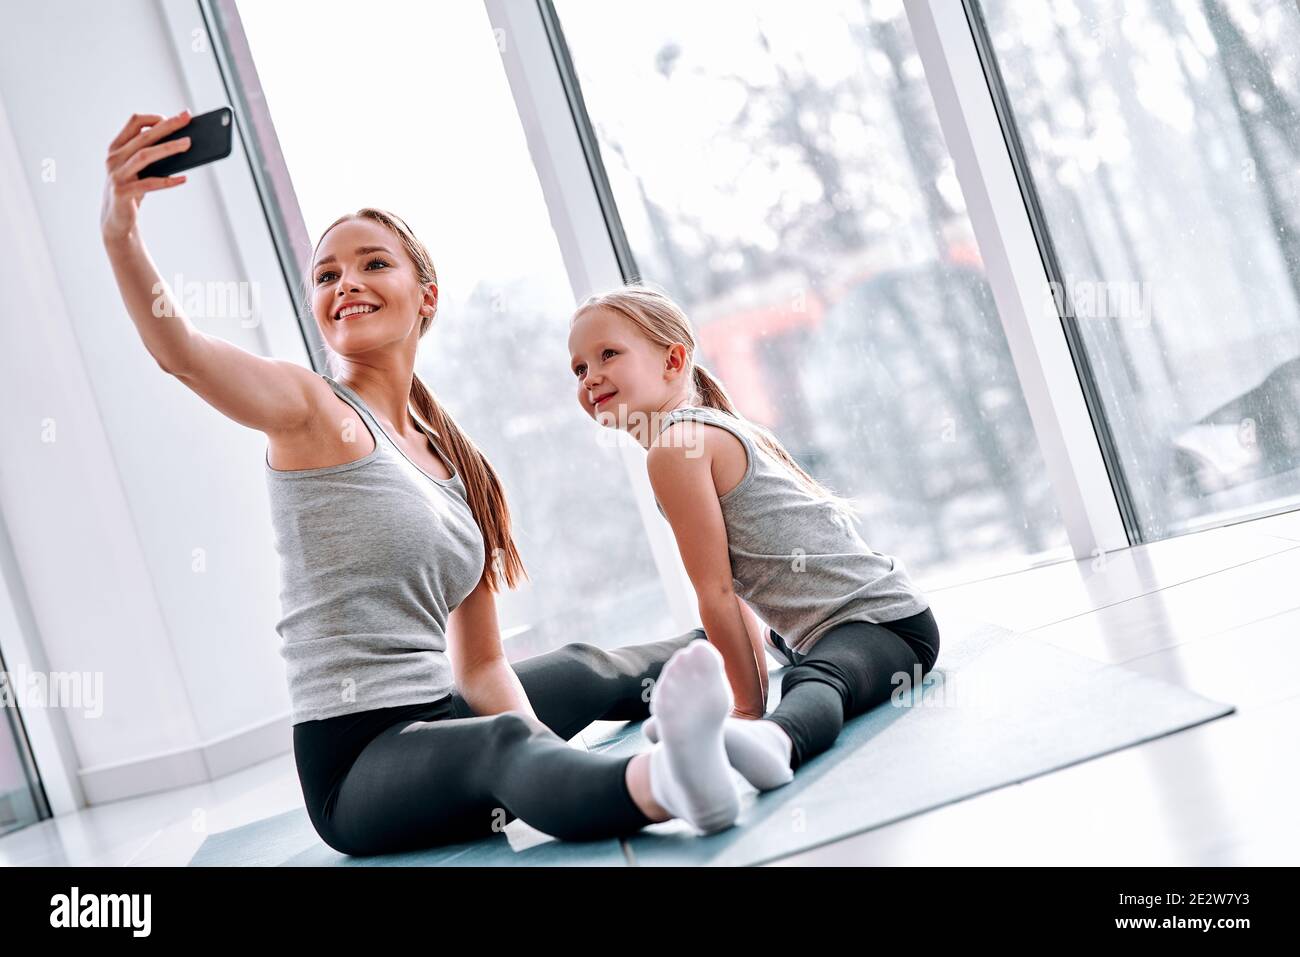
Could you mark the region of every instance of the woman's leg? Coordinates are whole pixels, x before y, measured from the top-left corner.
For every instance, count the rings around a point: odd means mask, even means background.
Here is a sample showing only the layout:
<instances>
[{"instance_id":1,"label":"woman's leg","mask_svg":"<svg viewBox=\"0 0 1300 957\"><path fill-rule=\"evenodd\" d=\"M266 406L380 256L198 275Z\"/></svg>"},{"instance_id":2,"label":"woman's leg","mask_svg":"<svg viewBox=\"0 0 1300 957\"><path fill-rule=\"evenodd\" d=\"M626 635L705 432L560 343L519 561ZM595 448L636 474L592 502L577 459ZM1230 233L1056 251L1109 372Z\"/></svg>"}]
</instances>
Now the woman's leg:
<instances>
[{"instance_id":1,"label":"woman's leg","mask_svg":"<svg viewBox=\"0 0 1300 957\"><path fill-rule=\"evenodd\" d=\"M592 722L598 720L643 720L648 717L651 691L668 659L695 640L706 638L703 629L696 629L679 636L655 642L612 649L603 649L587 643L575 642L512 664L539 720L567 741ZM462 700L456 700L457 714L469 715L473 713Z\"/></svg>"},{"instance_id":2,"label":"woman's leg","mask_svg":"<svg viewBox=\"0 0 1300 957\"><path fill-rule=\"evenodd\" d=\"M353 715L295 726L295 749L313 823L329 845L348 854L390 853L479 838L499 831L517 817L560 840L588 840L622 836L670 816L683 816L705 832L730 825L739 809L722 746L722 723L730 704L720 657L704 639L666 671L654 693L672 719L667 737L653 752L623 758L574 749L542 722L518 713L454 718L451 696L387 724L391 713ZM653 796L632 797L632 778ZM364 738L368 741L352 761L349 750Z\"/></svg>"},{"instance_id":3,"label":"woman's leg","mask_svg":"<svg viewBox=\"0 0 1300 957\"><path fill-rule=\"evenodd\" d=\"M829 630L783 677L781 699L773 713L764 719L779 726L792 741L790 767L796 771L802 763L831 747L846 721L888 700L902 675L909 681L929 673L938 657L939 633L930 609L888 625L852 621Z\"/></svg>"},{"instance_id":4,"label":"woman's leg","mask_svg":"<svg viewBox=\"0 0 1300 957\"><path fill-rule=\"evenodd\" d=\"M543 724L515 711L490 716L403 721L383 729L362 751L345 774L318 830L329 845L346 854L365 855L417 849L491 836L517 817L551 835L564 840L590 840L631 834L653 821L632 800L624 777L630 758L590 753L573 748Z\"/></svg>"}]
</instances>

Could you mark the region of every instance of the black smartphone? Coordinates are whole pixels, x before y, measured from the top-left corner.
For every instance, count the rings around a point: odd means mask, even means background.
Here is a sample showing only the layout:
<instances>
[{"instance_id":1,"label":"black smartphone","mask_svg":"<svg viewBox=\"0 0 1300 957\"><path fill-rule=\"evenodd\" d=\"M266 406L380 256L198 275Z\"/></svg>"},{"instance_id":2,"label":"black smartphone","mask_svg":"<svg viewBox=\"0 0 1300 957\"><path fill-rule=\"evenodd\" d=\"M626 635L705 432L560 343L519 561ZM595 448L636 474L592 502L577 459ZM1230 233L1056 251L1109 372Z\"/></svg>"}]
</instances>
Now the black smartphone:
<instances>
[{"instance_id":1,"label":"black smartphone","mask_svg":"<svg viewBox=\"0 0 1300 957\"><path fill-rule=\"evenodd\" d=\"M227 157L231 153L233 123L232 112L229 107L223 107L191 118L190 122L157 141L156 145L187 136L191 138L191 144L188 150L164 157L142 168L137 175L139 179L151 177L168 176Z\"/></svg>"}]
</instances>

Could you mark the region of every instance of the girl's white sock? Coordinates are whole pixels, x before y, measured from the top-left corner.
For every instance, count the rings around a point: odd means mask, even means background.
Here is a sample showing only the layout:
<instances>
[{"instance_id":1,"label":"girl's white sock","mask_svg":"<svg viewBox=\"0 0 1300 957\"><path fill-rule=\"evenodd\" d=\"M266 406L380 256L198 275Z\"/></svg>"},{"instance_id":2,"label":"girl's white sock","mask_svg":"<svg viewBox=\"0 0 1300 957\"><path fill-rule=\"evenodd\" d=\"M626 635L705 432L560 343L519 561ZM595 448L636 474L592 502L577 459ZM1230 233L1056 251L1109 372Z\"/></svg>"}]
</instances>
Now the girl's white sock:
<instances>
[{"instance_id":1,"label":"girl's white sock","mask_svg":"<svg viewBox=\"0 0 1300 957\"><path fill-rule=\"evenodd\" d=\"M729 762L751 785L761 791L770 790L790 782L795 776L790 766L792 743L785 731L773 722L765 720L751 720L729 717L724 722L724 745ZM653 714L645 723L643 729L646 736L652 743L659 740L658 720Z\"/></svg>"}]
</instances>

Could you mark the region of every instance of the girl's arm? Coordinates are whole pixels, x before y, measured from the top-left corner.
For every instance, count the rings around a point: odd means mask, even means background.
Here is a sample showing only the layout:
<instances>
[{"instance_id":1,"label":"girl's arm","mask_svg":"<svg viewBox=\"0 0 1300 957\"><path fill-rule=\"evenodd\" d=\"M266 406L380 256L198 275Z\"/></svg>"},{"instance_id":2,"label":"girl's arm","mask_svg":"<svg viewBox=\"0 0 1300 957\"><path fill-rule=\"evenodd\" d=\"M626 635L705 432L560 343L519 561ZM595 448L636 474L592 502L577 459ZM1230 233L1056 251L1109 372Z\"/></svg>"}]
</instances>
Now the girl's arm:
<instances>
[{"instance_id":1,"label":"girl's arm","mask_svg":"<svg viewBox=\"0 0 1300 957\"><path fill-rule=\"evenodd\" d=\"M477 715L487 715L513 711L537 718L519 679L506 658L501 641L494 596L487 584L487 570L476 587L450 614L448 620L448 652L451 659L455 686L461 696Z\"/></svg>"},{"instance_id":2,"label":"girl's arm","mask_svg":"<svg viewBox=\"0 0 1300 957\"><path fill-rule=\"evenodd\" d=\"M708 638L722 655L734 700L734 716L760 719L765 713L766 699L765 688L738 597L734 593L726 530L711 470L711 455L700 451L698 444L674 440L672 432L682 426L674 424L664 431L662 444L651 446L646 463L653 490L673 530L684 565L696 593L702 625Z\"/></svg>"},{"instance_id":3,"label":"girl's arm","mask_svg":"<svg viewBox=\"0 0 1300 957\"><path fill-rule=\"evenodd\" d=\"M762 685L764 702L768 699L769 688L768 681L767 654L764 639L767 627L757 617L753 611L745 601L737 597L737 600L755 656Z\"/></svg>"}]
</instances>

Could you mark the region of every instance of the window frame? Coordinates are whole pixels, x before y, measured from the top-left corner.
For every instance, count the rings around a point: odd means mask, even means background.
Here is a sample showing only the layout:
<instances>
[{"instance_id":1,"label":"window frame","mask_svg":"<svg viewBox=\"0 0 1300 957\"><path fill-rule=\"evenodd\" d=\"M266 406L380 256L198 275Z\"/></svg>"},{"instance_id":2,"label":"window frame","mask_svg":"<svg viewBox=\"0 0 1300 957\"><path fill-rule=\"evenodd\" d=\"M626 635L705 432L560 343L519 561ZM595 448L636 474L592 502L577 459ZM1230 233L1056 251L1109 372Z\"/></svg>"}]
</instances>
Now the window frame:
<instances>
[{"instance_id":1,"label":"window frame","mask_svg":"<svg viewBox=\"0 0 1300 957\"><path fill-rule=\"evenodd\" d=\"M1075 365L1075 379L1057 381L1057 388L1077 388L1087 408L1129 544L1146 544L1300 509L1300 494L1290 496L1289 503L1261 503L1211 511L1184 521L1180 527L1154 536L1145 530L1129 481L1129 469L1120 453L1093 364L1082 335L1062 268L1019 130L1010 95L1004 81L983 10L983 0L903 0L911 18L914 12L923 19L932 10L936 22L940 13L954 21L964 16L968 29L968 41L951 38L945 48L946 62L964 61L959 81L971 84L982 82L1005 141L1006 163L1019 184L1025 216L1034 237L1045 276L1062 294L1053 298L1061 333ZM964 62L972 48L979 61L981 77ZM1046 368L1050 359L1044 355L1042 361ZM989 123L982 114L977 122Z\"/></svg>"},{"instance_id":2,"label":"window frame","mask_svg":"<svg viewBox=\"0 0 1300 957\"><path fill-rule=\"evenodd\" d=\"M1127 546L1132 542L1090 410L1084 398L1081 377L1057 316L1043 317L1044 266L961 0L905 0L904 5L967 205L1006 336L1074 558L1086 558ZM551 216L556 224L576 297L597 286L635 278L636 269L603 168L557 14L551 1L484 0L500 41L499 45Z\"/></svg>"},{"instance_id":3,"label":"window frame","mask_svg":"<svg viewBox=\"0 0 1300 957\"><path fill-rule=\"evenodd\" d=\"M1093 558L1143 541L1133 501L1078 330L1057 308L1045 308L1047 284L1062 275L976 0L904 0L903 4L998 309L999 316L1074 559ZM576 302L598 290L639 277L553 0L483 0ZM229 99L236 109L270 229L285 281L297 298L291 271L310 247L232 0L197 0L215 40ZM699 626L696 604L670 529L657 511L638 447L627 444L619 452L674 621L685 629ZM298 317L314 365L320 364L318 332L307 315ZM1202 527L1231 524L1234 517L1222 514Z\"/></svg>"}]
</instances>

